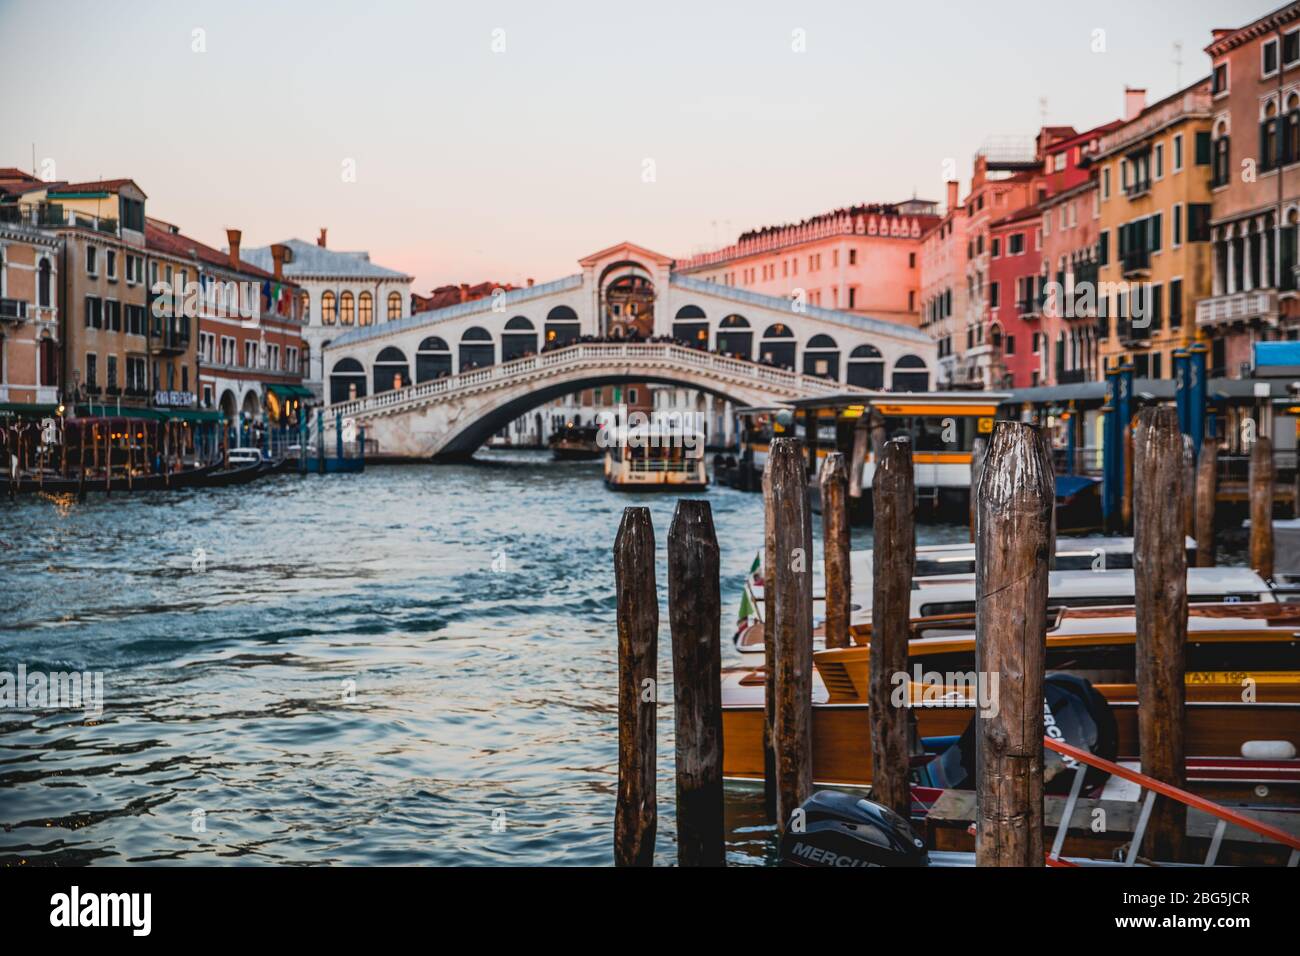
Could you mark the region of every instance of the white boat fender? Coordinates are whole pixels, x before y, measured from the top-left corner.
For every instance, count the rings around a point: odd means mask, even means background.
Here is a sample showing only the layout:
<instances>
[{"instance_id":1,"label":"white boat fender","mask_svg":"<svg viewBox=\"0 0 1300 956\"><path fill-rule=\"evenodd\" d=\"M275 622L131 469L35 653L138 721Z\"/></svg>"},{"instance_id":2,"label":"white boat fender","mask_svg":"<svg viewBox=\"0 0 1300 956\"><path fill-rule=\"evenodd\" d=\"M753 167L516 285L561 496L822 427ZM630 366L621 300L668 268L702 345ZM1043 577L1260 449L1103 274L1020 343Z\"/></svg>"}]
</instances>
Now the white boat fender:
<instances>
[{"instance_id":1,"label":"white boat fender","mask_svg":"<svg viewBox=\"0 0 1300 956\"><path fill-rule=\"evenodd\" d=\"M1253 759L1284 760L1295 758L1297 754L1297 750L1294 744L1286 740L1250 740L1243 743L1241 747L1242 758Z\"/></svg>"}]
</instances>

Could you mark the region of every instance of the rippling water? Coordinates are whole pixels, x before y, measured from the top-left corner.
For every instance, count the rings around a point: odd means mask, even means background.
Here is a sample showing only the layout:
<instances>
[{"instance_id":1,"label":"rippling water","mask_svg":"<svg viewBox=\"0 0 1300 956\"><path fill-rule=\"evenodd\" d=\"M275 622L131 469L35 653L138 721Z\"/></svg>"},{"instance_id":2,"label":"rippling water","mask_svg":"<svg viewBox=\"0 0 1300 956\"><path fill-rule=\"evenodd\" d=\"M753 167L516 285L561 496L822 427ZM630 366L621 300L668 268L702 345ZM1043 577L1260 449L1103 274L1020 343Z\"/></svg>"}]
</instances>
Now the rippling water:
<instances>
[{"instance_id":1,"label":"rippling water","mask_svg":"<svg viewBox=\"0 0 1300 956\"><path fill-rule=\"evenodd\" d=\"M623 506L650 505L660 554L661 682L672 686L663 554L675 499L669 496L615 494L602 487L599 464L552 464L543 453L486 453L464 466L372 467L362 475L272 477L250 487L69 501L29 498L0 504L0 670L104 672L103 715L88 720L81 712L0 709L0 863L59 864L89 863L610 864L617 753L615 601L611 549ZM743 577L762 539L760 497L715 487L709 493L722 552L724 664L740 661L728 640ZM753 787L727 787L729 861L769 862L772 838ZM658 863L675 863L671 705L660 704ZM925 528L921 541L965 539L965 529ZM870 546L869 530L855 528L854 547Z\"/></svg>"}]
</instances>

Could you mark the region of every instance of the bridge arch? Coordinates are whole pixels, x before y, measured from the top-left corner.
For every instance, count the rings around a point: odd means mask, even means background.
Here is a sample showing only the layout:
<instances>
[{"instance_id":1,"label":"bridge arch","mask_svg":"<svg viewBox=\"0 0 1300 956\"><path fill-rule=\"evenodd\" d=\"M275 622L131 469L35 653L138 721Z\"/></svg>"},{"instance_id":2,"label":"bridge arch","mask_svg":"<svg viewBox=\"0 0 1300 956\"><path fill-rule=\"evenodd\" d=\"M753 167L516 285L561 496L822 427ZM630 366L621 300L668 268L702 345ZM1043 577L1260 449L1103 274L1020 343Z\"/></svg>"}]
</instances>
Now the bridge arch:
<instances>
[{"instance_id":1,"label":"bridge arch","mask_svg":"<svg viewBox=\"0 0 1300 956\"><path fill-rule=\"evenodd\" d=\"M506 362L510 360L537 352L537 335L535 327L530 319L525 316L517 315L506 322L502 335L501 361Z\"/></svg>"},{"instance_id":2,"label":"bridge arch","mask_svg":"<svg viewBox=\"0 0 1300 956\"><path fill-rule=\"evenodd\" d=\"M707 350L709 346L709 324L706 314L702 308L693 304L688 304L678 309L675 315L672 328L672 337L682 344L692 348Z\"/></svg>"},{"instance_id":3,"label":"bridge arch","mask_svg":"<svg viewBox=\"0 0 1300 956\"><path fill-rule=\"evenodd\" d=\"M872 389L884 389L884 359L879 349L869 343L855 347L850 354L847 365L847 384Z\"/></svg>"},{"instance_id":4,"label":"bridge arch","mask_svg":"<svg viewBox=\"0 0 1300 956\"><path fill-rule=\"evenodd\" d=\"M804 348L803 373L807 375L813 375L839 381L839 364L840 352L837 344L831 336L824 334L817 334L808 340Z\"/></svg>"},{"instance_id":5,"label":"bridge arch","mask_svg":"<svg viewBox=\"0 0 1300 956\"><path fill-rule=\"evenodd\" d=\"M411 382L407 357L400 349L390 346L383 349L376 358L373 369L373 392L377 393L403 387Z\"/></svg>"},{"instance_id":6,"label":"bridge arch","mask_svg":"<svg viewBox=\"0 0 1300 956\"><path fill-rule=\"evenodd\" d=\"M558 305L550 310L545 321L544 329L545 347L550 348L559 348L577 341L580 337L580 320L574 309L566 305Z\"/></svg>"},{"instance_id":7,"label":"bridge arch","mask_svg":"<svg viewBox=\"0 0 1300 956\"><path fill-rule=\"evenodd\" d=\"M793 370L795 366L796 345L793 332L787 324L777 322L767 327L760 343L760 360L767 364Z\"/></svg>"},{"instance_id":8,"label":"bridge arch","mask_svg":"<svg viewBox=\"0 0 1300 956\"><path fill-rule=\"evenodd\" d=\"M719 325L716 337L717 341L717 351L723 354L736 356L748 360L752 357L753 345L753 332L748 320L740 314L732 314L723 318Z\"/></svg>"},{"instance_id":9,"label":"bridge arch","mask_svg":"<svg viewBox=\"0 0 1300 956\"><path fill-rule=\"evenodd\" d=\"M495 365L495 345L490 332L480 326L471 326L462 333L459 349L459 371Z\"/></svg>"},{"instance_id":10,"label":"bridge arch","mask_svg":"<svg viewBox=\"0 0 1300 956\"><path fill-rule=\"evenodd\" d=\"M419 344L416 355L416 383L437 379L452 373L451 351L445 340L437 336L430 336L423 339Z\"/></svg>"},{"instance_id":11,"label":"bridge arch","mask_svg":"<svg viewBox=\"0 0 1300 956\"><path fill-rule=\"evenodd\" d=\"M892 390L897 391L927 391L929 384L929 372L924 360L913 354L905 354L895 362L892 380Z\"/></svg>"},{"instance_id":12,"label":"bridge arch","mask_svg":"<svg viewBox=\"0 0 1300 956\"><path fill-rule=\"evenodd\" d=\"M332 367L329 379L331 404L366 397L366 376L365 369L359 361L353 358L346 357L337 361Z\"/></svg>"}]
</instances>

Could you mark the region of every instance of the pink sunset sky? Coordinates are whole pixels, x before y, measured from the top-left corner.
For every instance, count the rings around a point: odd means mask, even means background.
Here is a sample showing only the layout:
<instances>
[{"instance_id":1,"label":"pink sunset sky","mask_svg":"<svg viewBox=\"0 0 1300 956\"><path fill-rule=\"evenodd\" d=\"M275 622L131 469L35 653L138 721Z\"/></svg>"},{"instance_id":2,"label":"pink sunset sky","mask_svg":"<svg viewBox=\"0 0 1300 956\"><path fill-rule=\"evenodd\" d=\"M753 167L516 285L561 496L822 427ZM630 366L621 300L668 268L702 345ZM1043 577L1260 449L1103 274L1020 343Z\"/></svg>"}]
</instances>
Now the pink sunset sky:
<instances>
[{"instance_id":1,"label":"pink sunset sky","mask_svg":"<svg viewBox=\"0 0 1300 956\"><path fill-rule=\"evenodd\" d=\"M0 0L0 80L5 91L0 136L0 166L52 168L60 180L131 177L149 194L148 212L219 248L227 226L242 228L246 246L328 231L331 248L369 250L374 261L415 275L414 291L454 282L547 280L574 273L578 257L625 239L678 258L731 241L745 229L796 220L845 205L920 197L942 201L944 160L953 160L966 193L974 151L989 137L1032 137L1042 121L1086 129L1118 117L1125 84L1147 88L1151 102L1207 74L1210 29L1243 25L1276 4L1233 0L937 3L576 3L282 2L122 3Z\"/></svg>"}]
</instances>

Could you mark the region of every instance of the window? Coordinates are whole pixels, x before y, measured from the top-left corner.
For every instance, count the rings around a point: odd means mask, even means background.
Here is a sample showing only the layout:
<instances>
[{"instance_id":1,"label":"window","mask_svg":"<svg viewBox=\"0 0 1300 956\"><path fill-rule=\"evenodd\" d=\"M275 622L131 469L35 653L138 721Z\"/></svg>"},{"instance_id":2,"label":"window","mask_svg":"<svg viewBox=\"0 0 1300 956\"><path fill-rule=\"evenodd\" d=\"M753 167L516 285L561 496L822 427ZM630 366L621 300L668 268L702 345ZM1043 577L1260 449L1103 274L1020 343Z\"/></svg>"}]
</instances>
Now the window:
<instances>
[{"instance_id":1,"label":"window","mask_svg":"<svg viewBox=\"0 0 1300 956\"><path fill-rule=\"evenodd\" d=\"M221 343L221 364L233 367L236 363L236 339L231 336L222 336Z\"/></svg>"},{"instance_id":2,"label":"window","mask_svg":"<svg viewBox=\"0 0 1300 956\"><path fill-rule=\"evenodd\" d=\"M1227 185L1229 178L1230 139L1225 133L1211 142L1207 140L1207 152L1211 157L1211 187L1215 188ZM1201 159L1202 133L1197 133L1197 165L1203 165Z\"/></svg>"},{"instance_id":3,"label":"window","mask_svg":"<svg viewBox=\"0 0 1300 956\"><path fill-rule=\"evenodd\" d=\"M1187 205L1187 242L1204 242L1210 240L1210 221L1211 205L1207 203L1195 203Z\"/></svg>"},{"instance_id":4,"label":"window","mask_svg":"<svg viewBox=\"0 0 1300 956\"><path fill-rule=\"evenodd\" d=\"M100 329L103 327L103 304L101 298L94 296L86 296L85 301L85 327L89 328Z\"/></svg>"},{"instance_id":5,"label":"window","mask_svg":"<svg viewBox=\"0 0 1300 956\"><path fill-rule=\"evenodd\" d=\"M1000 283L996 281L990 283L989 288L989 293L990 307L995 309L1000 306Z\"/></svg>"},{"instance_id":6,"label":"window","mask_svg":"<svg viewBox=\"0 0 1300 956\"><path fill-rule=\"evenodd\" d=\"M991 258L999 258L1001 254L1001 240L998 236L991 239Z\"/></svg>"},{"instance_id":7,"label":"window","mask_svg":"<svg viewBox=\"0 0 1300 956\"><path fill-rule=\"evenodd\" d=\"M1169 290L1169 307L1170 329L1179 329L1182 325L1183 314L1182 305L1182 278L1177 278L1170 281Z\"/></svg>"},{"instance_id":8,"label":"window","mask_svg":"<svg viewBox=\"0 0 1300 956\"><path fill-rule=\"evenodd\" d=\"M1163 213L1155 213L1149 220L1148 229L1149 247L1152 252L1162 250L1163 224Z\"/></svg>"},{"instance_id":9,"label":"window","mask_svg":"<svg viewBox=\"0 0 1300 956\"><path fill-rule=\"evenodd\" d=\"M373 324L373 300L370 292L361 292L358 298L358 325L367 326Z\"/></svg>"},{"instance_id":10,"label":"window","mask_svg":"<svg viewBox=\"0 0 1300 956\"><path fill-rule=\"evenodd\" d=\"M117 388L117 355L108 355L106 361L106 385L107 389L112 390Z\"/></svg>"},{"instance_id":11,"label":"window","mask_svg":"<svg viewBox=\"0 0 1300 956\"><path fill-rule=\"evenodd\" d=\"M1207 131L1197 131L1195 135L1195 161L1196 165L1211 165L1211 134ZM1223 138L1226 143L1226 137Z\"/></svg>"},{"instance_id":12,"label":"window","mask_svg":"<svg viewBox=\"0 0 1300 956\"><path fill-rule=\"evenodd\" d=\"M86 273L91 276L97 276L97 248L92 245L87 245L85 255Z\"/></svg>"},{"instance_id":13,"label":"window","mask_svg":"<svg viewBox=\"0 0 1300 956\"><path fill-rule=\"evenodd\" d=\"M1024 253L1024 233L1013 233L1008 240L1008 255L1019 255Z\"/></svg>"},{"instance_id":14,"label":"window","mask_svg":"<svg viewBox=\"0 0 1300 956\"><path fill-rule=\"evenodd\" d=\"M1176 248L1182 245L1183 240L1182 231L1183 203L1175 203L1172 208L1172 228L1171 247Z\"/></svg>"},{"instance_id":15,"label":"window","mask_svg":"<svg viewBox=\"0 0 1300 956\"><path fill-rule=\"evenodd\" d=\"M257 368L257 343L251 340L244 341L244 366L248 368Z\"/></svg>"},{"instance_id":16,"label":"window","mask_svg":"<svg viewBox=\"0 0 1300 956\"><path fill-rule=\"evenodd\" d=\"M123 197L120 201L121 217L123 227L139 232L144 232L144 202Z\"/></svg>"},{"instance_id":17,"label":"window","mask_svg":"<svg viewBox=\"0 0 1300 956\"><path fill-rule=\"evenodd\" d=\"M344 291L340 297L340 303L339 318L340 324L351 326L354 322L354 299L351 291Z\"/></svg>"},{"instance_id":18,"label":"window","mask_svg":"<svg viewBox=\"0 0 1300 956\"><path fill-rule=\"evenodd\" d=\"M1176 173L1182 171L1184 162L1183 157L1183 133L1174 134L1173 141L1173 161L1172 172Z\"/></svg>"},{"instance_id":19,"label":"window","mask_svg":"<svg viewBox=\"0 0 1300 956\"><path fill-rule=\"evenodd\" d=\"M1212 93L1216 96L1227 92L1229 82L1228 71L1228 67L1226 63L1215 64L1213 71Z\"/></svg>"},{"instance_id":20,"label":"window","mask_svg":"<svg viewBox=\"0 0 1300 956\"><path fill-rule=\"evenodd\" d=\"M128 304L126 308L126 331L131 334L138 335L145 335L147 331L146 311L144 305ZM188 318L182 316L182 321L188 329Z\"/></svg>"},{"instance_id":21,"label":"window","mask_svg":"<svg viewBox=\"0 0 1300 956\"><path fill-rule=\"evenodd\" d=\"M1101 196L1103 200L1109 200L1111 193L1111 167L1107 166L1102 171L1102 192Z\"/></svg>"},{"instance_id":22,"label":"window","mask_svg":"<svg viewBox=\"0 0 1300 956\"><path fill-rule=\"evenodd\" d=\"M1265 109L1265 114L1259 125L1259 168L1266 171L1275 168L1282 163L1281 147L1282 139L1282 121L1275 103L1269 102Z\"/></svg>"},{"instance_id":23,"label":"window","mask_svg":"<svg viewBox=\"0 0 1300 956\"><path fill-rule=\"evenodd\" d=\"M387 319L390 321L401 317L402 307L402 298L400 292L391 292L387 298Z\"/></svg>"},{"instance_id":24,"label":"window","mask_svg":"<svg viewBox=\"0 0 1300 956\"><path fill-rule=\"evenodd\" d=\"M1164 174L1164 143L1158 143L1154 146L1153 161L1153 177L1156 181L1162 179Z\"/></svg>"},{"instance_id":25,"label":"window","mask_svg":"<svg viewBox=\"0 0 1300 956\"><path fill-rule=\"evenodd\" d=\"M1015 335L1007 335L1005 338L1005 354L1010 355L1015 355Z\"/></svg>"},{"instance_id":26,"label":"window","mask_svg":"<svg viewBox=\"0 0 1300 956\"><path fill-rule=\"evenodd\" d=\"M86 359L86 386L90 388L97 388L97 356L93 353L87 353L85 357Z\"/></svg>"},{"instance_id":27,"label":"window","mask_svg":"<svg viewBox=\"0 0 1300 956\"><path fill-rule=\"evenodd\" d=\"M335 324L337 318L336 307L336 299L335 294L331 291L327 291L322 294L321 301L321 320L323 325L331 325Z\"/></svg>"},{"instance_id":28,"label":"window","mask_svg":"<svg viewBox=\"0 0 1300 956\"><path fill-rule=\"evenodd\" d=\"M1109 262L1110 238L1110 234L1109 230L1104 230L1099 233L1098 246L1098 257L1099 265L1107 265Z\"/></svg>"},{"instance_id":29,"label":"window","mask_svg":"<svg viewBox=\"0 0 1300 956\"><path fill-rule=\"evenodd\" d=\"M147 389L148 384L147 379L146 361L144 357L134 356L128 356L126 362L126 369L127 377L126 384L129 392L144 393ZM169 365L169 369L175 367Z\"/></svg>"},{"instance_id":30,"label":"window","mask_svg":"<svg viewBox=\"0 0 1300 956\"><path fill-rule=\"evenodd\" d=\"M857 249L849 249L849 265L857 265Z\"/></svg>"},{"instance_id":31,"label":"window","mask_svg":"<svg viewBox=\"0 0 1300 956\"><path fill-rule=\"evenodd\" d=\"M1262 76L1269 76L1277 72L1278 66L1278 43L1276 38L1272 38L1261 43L1262 65Z\"/></svg>"},{"instance_id":32,"label":"window","mask_svg":"<svg viewBox=\"0 0 1300 956\"><path fill-rule=\"evenodd\" d=\"M105 269L107 278L111 281L117 281L117 256L115 250L107 249L105 256Z\"/></svg>"},{"instance_id":33,"label":"window","mask_svg":"<svg viewBox=\"0 0 1300 956\"><path fill-rule=\"evenodd\" d=\"M49 307L52 303L52 269L49 257L42 257L38 272L38 305L42 307Z\"/></svg>"},{"instance_id":34,"label":"window","mask_svg":"<svg viewBox=\"0 0 1300 956\"><path fill-rule=\"evenodd\" d=\"M121 308L121 303L116 300L107 300L104 305L104 327L109 330L116 332L122 331Z\"/></svg>"}]
</instances>

